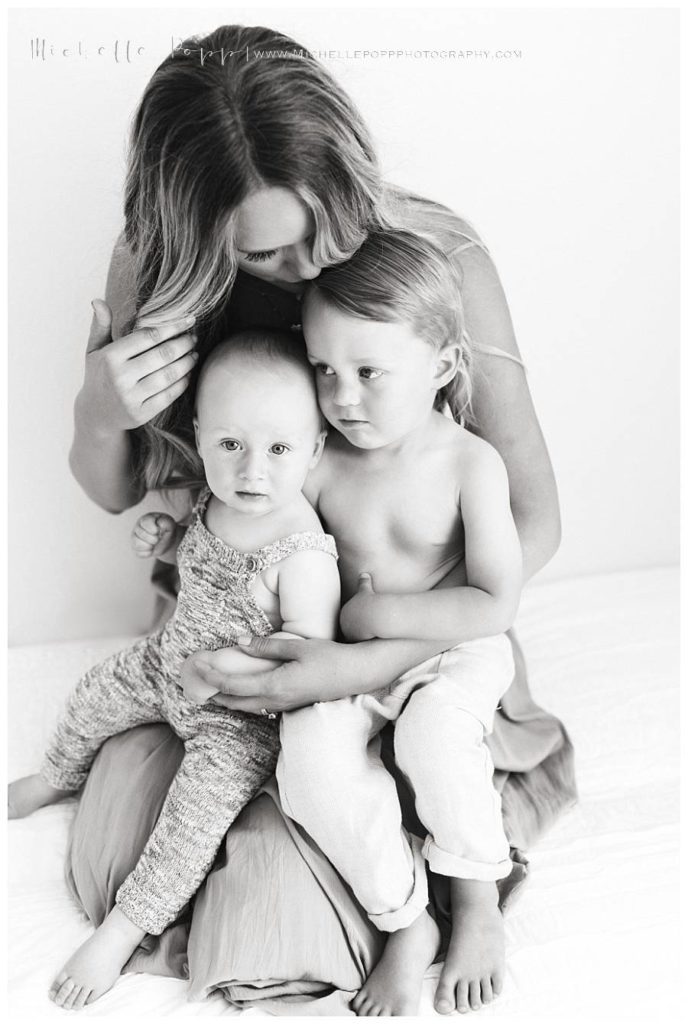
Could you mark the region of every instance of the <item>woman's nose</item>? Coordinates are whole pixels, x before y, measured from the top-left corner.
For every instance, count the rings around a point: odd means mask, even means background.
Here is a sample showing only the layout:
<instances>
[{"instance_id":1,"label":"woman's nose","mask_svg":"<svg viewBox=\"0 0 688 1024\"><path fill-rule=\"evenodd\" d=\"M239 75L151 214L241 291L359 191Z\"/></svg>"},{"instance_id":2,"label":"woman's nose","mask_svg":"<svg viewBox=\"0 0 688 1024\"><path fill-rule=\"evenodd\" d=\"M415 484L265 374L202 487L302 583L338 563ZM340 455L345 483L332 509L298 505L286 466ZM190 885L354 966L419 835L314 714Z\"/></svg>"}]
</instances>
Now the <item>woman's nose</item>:
<instances>
[{"instance_id":1,"label":"woman's nose","mask_svg":"<svg viewBox=\"0 0 688 1024\"><path fill-rule=\"evenodd\" d=\"M320 273L321 268L314 263L312 257L312 243L301 243L292 247L291 254L291 266L296 276L301 280L311 280L317 277Z\"/></svg>"}]
</instances>

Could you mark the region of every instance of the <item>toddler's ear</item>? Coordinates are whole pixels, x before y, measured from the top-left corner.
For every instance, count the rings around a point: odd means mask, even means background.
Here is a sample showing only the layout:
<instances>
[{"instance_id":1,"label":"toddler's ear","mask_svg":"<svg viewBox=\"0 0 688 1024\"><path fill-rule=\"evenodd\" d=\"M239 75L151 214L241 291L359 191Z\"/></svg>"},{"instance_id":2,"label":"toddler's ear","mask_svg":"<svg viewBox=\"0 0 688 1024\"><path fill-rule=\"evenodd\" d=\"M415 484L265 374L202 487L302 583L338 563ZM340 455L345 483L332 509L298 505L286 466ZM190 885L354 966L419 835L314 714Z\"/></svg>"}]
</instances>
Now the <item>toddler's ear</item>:
<instances>
[{"instance_id":1,"label":"toddler's ear","mask_svg":"<svg viewBox=\"0 0 688 1024\"><path fill-rule=\"evenodd\" d=\"M436 369L433 383L438 390L445 386L456 376L460 361L460 347L457 343L453 342L445 345L437 352Z\"/></svg>"},{"instance_id":2,"label":"toddler's ear","mask_svg":"<svg viewBox=\"0 0 688 1024\"><path fill-rule=\"evenodd\" d=\"M324 447L327 436L327 429L323 429L318 436L316 441L312 458L309 465L309 469L314 468L320 460Z\"/></svg>"},{"instance_id":3,"label":"toddler's ear","mask_svg":"<svg viewBox=\"0 0 688 1024\"><path fill-rule=\"evenodd\" d=\"M198 419L194 416L193 421L195 440L196 447L199 454L201 454L200 450L199 431Z\"/></svg>"}]
</instances>

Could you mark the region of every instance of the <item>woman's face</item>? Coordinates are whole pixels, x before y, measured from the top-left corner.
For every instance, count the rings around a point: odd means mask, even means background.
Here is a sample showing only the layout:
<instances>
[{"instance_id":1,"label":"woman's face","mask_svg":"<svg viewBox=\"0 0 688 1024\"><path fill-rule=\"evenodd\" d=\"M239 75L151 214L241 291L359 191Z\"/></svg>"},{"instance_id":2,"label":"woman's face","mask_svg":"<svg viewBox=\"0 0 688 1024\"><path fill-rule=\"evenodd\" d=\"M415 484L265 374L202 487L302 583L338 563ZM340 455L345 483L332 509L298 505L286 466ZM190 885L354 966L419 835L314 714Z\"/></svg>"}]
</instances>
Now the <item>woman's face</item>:
<instances>
[{"instance_id":1,"label":"woman's face","mask_svg":"<svg viewBox=\"0 0 688 1024\"><path fill-rule=\"evenodd\" d=\"M312 261L313 239L315 228L313 215L295 193L280 187L267 187L251 194L238 207L236 238L239 266L246 272L291 291L301 291L304 283L318 276L321 268Z\"/></svg>"}]
</instances>

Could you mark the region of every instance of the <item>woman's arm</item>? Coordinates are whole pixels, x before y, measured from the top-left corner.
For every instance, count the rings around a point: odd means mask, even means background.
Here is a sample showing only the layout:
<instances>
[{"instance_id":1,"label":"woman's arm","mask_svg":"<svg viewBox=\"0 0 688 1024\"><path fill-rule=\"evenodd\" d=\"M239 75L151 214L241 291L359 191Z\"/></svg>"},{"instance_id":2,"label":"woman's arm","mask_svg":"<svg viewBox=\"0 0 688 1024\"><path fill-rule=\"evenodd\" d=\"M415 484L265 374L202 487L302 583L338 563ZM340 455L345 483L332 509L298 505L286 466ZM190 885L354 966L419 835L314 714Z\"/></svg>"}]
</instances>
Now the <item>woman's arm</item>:
<instances>
[{"instance_id":1,"label":"woman's arm","mask_svg":"<svg viewBox=\"0 0 688 1024\"><path fill-rule=\"evenodd\" d=\"M137 503L144 496L143 484L135 480L131 430L146 422L176 399L188 385L190 373L195 363L194 336L188 332L194 321L188 318L162 328L144 328L123 337L123 327L135 314L135 290L129 254L121 237L115 246L109 269L105 301L94 301L94 314L86 352L84 382L74 403L74 437L68 461L73 475L91 499L108 511L119 512Z\"/></svg>"},{"instance_id":2,"label":"woman's arm","mask_svg":"<svg viewBox=\"0 0 688 1024\"><path fill-rule=\"evenodd\" d=\"M229 675L223 670L223 651L201 652L187 660L185 667L191 662L199 680L224 693L213 700L233 709L259 714L263 707L275 713L311 704L374 691L393 682L406 671L446 649L446 641L408 640L376 640L354 644L347 644L318 640L275 639L271 637L253 637L249 644L241 644L241 650L253 657L269 659L279 665L273 670L257 674Z\"/></svg>"},{"instance_id":3,"label":"woman's arm","mask_svg":"<svg viewBox=\"0 0 688 1024\"><path fill-rule=\"evenodd\" d=\"M524 583L552 558L560 543L561 529L557 489L551 463L534 408L523 368L507 358L476 352L473 397L473 408L477 424L475 432L488 441L498 450L507 467L513 515L522 549ZM462 294L468 333L475 344L492 346L520 358L506 299L493 262L487 254L476 246L463 251L459 257L463 278Z\"/></svg>"}]
</instances>

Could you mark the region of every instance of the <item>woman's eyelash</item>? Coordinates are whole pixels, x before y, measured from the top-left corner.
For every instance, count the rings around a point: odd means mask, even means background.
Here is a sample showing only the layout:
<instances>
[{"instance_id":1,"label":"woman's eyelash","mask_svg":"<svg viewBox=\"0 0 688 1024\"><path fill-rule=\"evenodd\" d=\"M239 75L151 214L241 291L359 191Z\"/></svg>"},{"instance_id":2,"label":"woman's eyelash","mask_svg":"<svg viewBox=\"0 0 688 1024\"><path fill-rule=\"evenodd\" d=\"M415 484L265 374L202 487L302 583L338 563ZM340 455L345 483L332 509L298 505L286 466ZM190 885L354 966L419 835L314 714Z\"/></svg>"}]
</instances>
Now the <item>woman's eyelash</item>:
<instances>
[{"instance_id":1,"label":"woman's eyelash","mask_svg":"<svg viewBox=\"0 0 688 1024\"><path fill-rule=\"evenodd\" d=\"M249 262L262 262L268 260L274 256L277 250L269 250L267 251L250 253L246 254L244 258Z\"/></svg>"}]
</instances>

